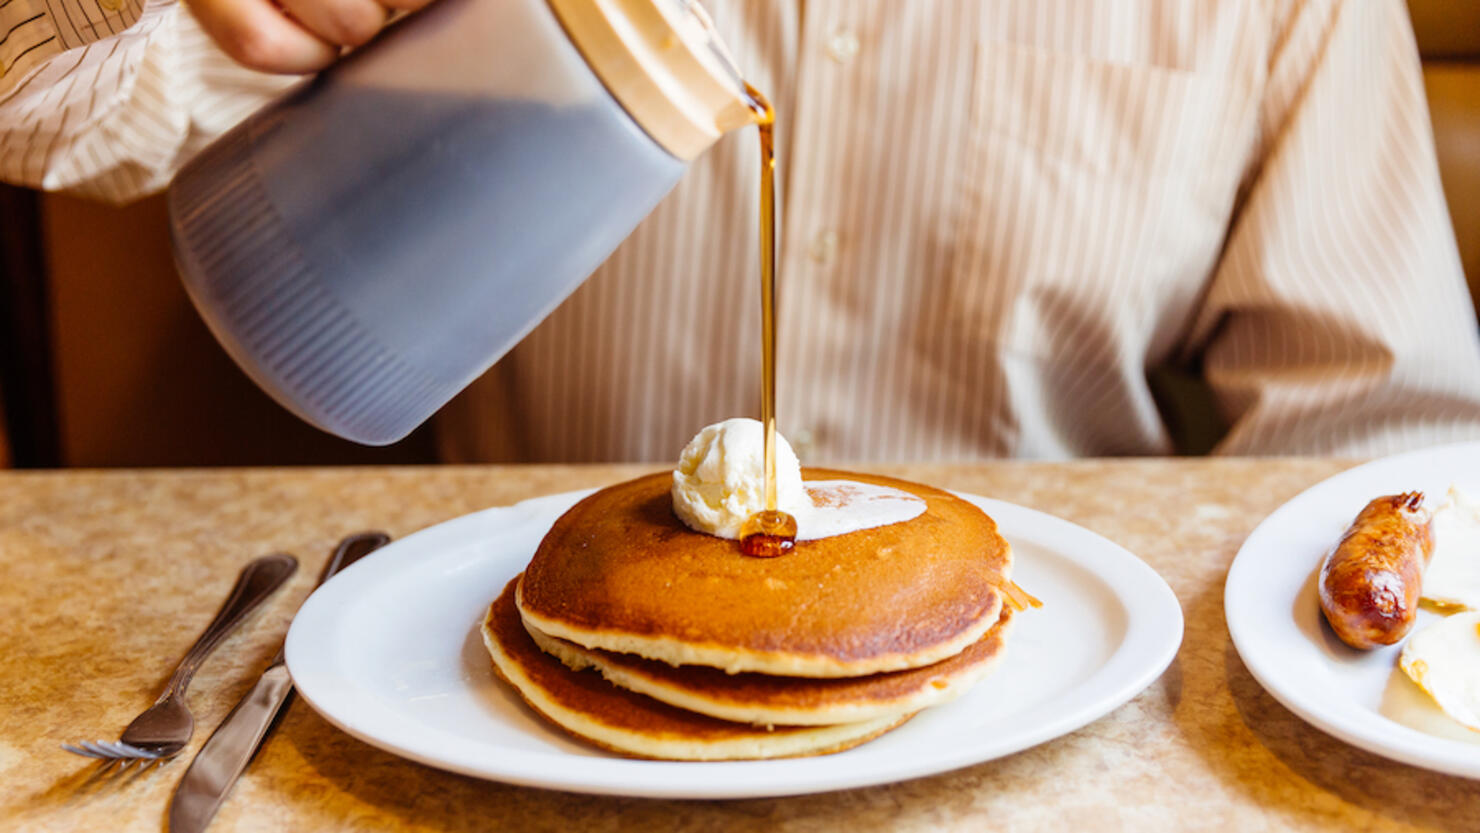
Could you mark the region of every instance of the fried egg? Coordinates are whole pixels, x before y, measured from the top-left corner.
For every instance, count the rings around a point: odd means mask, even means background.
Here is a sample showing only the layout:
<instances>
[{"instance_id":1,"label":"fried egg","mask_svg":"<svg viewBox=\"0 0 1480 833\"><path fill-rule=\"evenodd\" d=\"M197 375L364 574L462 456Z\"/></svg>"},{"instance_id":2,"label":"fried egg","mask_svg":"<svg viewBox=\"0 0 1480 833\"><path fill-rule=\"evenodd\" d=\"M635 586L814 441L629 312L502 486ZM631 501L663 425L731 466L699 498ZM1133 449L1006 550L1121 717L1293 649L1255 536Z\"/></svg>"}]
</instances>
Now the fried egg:
<instances>
[{"instance_id":1,"label":"fried egg","mask_svg":"<svg viewBox=\"0 0 1480 833\"><path fill-rule=\"evenodd\" d=\"M1471 729L1480 732L1480 610L1450 615L1414 634L1406 643L1401 653L1399 664L1404 673L1432 697L1447 715Z\"/></svg>"},{"instance_id":2,"label":"fried egg","mask_svg":"<svg viewBox=\"0 0 1480 833\"><path fill-rule=\"evenodd\" d=\"M1434 546L1422 582L1421 599L1443 608L1480 610L1480 503L1452 486L1446 502L1437 509L1433 518L1432 530Z\"/></svg>"}]
</instances>

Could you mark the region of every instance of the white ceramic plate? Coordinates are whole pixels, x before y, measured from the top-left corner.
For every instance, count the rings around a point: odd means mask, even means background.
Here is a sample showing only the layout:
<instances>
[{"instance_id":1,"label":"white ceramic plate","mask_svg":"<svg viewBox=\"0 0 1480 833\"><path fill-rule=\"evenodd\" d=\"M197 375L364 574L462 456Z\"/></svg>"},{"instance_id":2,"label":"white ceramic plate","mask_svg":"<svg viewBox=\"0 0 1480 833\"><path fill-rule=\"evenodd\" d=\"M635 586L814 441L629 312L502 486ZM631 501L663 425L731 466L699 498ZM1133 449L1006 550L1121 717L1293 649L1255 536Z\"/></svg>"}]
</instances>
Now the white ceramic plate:
<instances>
[{"instance_id":1,"label":"white ceramic plate","mask_svg":"<svg viewBox=\"0 0 1480 833\"><path fill-rule=\"evenodd\" d=\"M1471 494L1480 494L1480 442L1431 448L1379 460L1340 473L1308 489L1276 510L1253 531L1231 564L1225 587L1225 614L1231 637L1245 665L1270 694L1306 721L1344 741L1395 760L1451 774L1480 778L1480 735L1451 720L1396 667L1401 644L1365 652L1346 647L1323 622L1317 595L1317 573L1321 560L1366 503L1377 496L1415 490L1424 490L1431 505L1442 499L1452 482ZM1442 617L1420 609L1414 632Z\"/></svg>"},{"instance_id":2,"label":"white ceramic plate","mask_svg":"<svg viewBox=\"0 0 1480 833\"><path fill-rule=\"evenodd\" d=\"M1017 552L1014 578L1046 605L1019 616L1001 668L959 701L926 711L889 735L837 755L755 762L687 763L628 760L588 748L546 724L494 676L477 627L487 606L510 578L522 570L554 519L587 492L551 496L464 516L413 534L353 565L313 594L294 620L285 644L288 667L303 698L333 724L368 743L431 766L498 781L580 792L657 797L711 798L789 795L855 787L927 775L1010 754L1074 730L1124 703L1154 681L1170 662L1181 642L1182 615L1174 595L1157 574L1128 551L1080 527L1045 514L998 501L966 496L993 516Z\"/></svg>"}]
</instances>

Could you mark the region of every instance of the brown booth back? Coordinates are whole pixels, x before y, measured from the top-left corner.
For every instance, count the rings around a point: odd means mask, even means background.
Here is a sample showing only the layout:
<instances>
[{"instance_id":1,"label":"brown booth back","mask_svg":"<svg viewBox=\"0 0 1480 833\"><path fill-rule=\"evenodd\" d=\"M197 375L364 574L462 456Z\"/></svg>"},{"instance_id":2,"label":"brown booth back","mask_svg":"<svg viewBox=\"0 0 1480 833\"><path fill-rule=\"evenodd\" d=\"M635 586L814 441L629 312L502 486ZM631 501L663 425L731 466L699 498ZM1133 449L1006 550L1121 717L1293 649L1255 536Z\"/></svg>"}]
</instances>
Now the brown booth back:
<instances>
[{"instance_id":1,"label":"brown booth back","mask_svg":"<svg viewBox=\"0 0 1480 833\"><path fill-rule=\"evenodd\" d=\"M1408 4L1424 67L1424 80L1431 113L1441 176L1464 267L1473 297L1480 298L1480 3L1473 0L1409 0Z\"/></svg>"}]
</instances>

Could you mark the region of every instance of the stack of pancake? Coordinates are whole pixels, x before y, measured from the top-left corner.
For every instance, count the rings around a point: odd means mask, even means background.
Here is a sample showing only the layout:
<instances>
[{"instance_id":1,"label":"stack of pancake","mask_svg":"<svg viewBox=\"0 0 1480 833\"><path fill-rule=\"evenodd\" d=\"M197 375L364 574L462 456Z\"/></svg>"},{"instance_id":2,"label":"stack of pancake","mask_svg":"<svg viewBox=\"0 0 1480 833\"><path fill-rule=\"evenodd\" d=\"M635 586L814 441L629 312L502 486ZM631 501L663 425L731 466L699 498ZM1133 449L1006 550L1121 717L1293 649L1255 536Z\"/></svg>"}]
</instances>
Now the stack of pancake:
<instances>
[{"instance_id":1,"label":"stack of pancake","mask_svg":"<svg viewBox=\"0 0 1480 833\"><path fill-rule=\"evenodd\" d=\"M926 501L926 511L912 520L797 544L791 553L771 560L744 556L737 542L691 531L674 516L667 472L611 486L585 498L556 521L523 574L511 581L488 611L482 630L496 670L532 708L559 727L600 747L636 757L684 760L752 759L821 754L849 748L902 724L920 709L955 698L987 674L1001 655L1015 606L1005 603L1013 555L991 519L974 505L929 486L864 474L807 469L807 480L850 480L900 489Z\"/></svg>"}]
</instances>

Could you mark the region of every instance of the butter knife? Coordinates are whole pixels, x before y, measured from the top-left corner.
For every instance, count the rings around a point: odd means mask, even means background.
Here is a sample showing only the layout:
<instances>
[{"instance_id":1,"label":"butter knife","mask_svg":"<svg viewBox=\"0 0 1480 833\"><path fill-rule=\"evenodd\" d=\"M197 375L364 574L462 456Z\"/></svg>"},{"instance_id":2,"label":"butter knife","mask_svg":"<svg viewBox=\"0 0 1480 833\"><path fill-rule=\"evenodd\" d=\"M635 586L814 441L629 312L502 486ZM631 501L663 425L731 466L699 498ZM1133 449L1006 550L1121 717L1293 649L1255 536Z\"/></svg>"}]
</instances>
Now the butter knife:
<instances>
[{"instance_id":1,"label":"butter knife","mask_svg":"<svg viewBox=\"0 0 1480 833\"><path fill-rule=\"evenodd\" d=\"M281 648L253 687L237 704L196 755L176 788L169 807L168 830L172 833L198 833L204 831L273 726L275 720L291 697L292 685ZM339 571L389 542L391 537L381 532L365 532L345 537L338 545L319 580L320 586Z\"/></svg>"}]
</instances>

